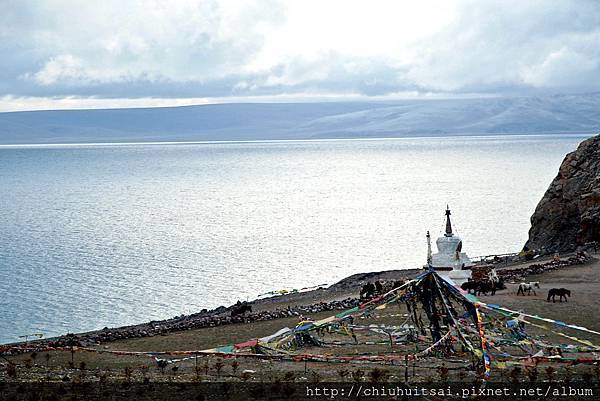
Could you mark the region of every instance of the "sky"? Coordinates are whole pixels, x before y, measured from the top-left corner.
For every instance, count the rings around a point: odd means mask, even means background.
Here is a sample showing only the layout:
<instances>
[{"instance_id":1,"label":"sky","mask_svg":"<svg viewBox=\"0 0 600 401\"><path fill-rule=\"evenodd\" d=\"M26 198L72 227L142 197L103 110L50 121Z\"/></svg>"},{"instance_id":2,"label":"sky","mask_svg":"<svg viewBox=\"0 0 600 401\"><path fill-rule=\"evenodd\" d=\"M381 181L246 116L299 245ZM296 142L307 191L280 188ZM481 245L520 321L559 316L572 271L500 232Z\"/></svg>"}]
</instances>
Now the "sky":
<instances>
[{"instance_id":1,"label":"sky","mask_svg":"<svg viewBox=\"0 0 600 401\"><path fill-rule=\"evenodd\" d=\"M253 1L231 0L104 0L95 2L79 0L0 0L0 111L47 109L159 106L254 101L292 101L504 96L534 96L558 93L583 93L600 91L600 0L509 0L497 1L475 0L362 1L350 0L269 0Z\"/></svg>"}]
</instances>

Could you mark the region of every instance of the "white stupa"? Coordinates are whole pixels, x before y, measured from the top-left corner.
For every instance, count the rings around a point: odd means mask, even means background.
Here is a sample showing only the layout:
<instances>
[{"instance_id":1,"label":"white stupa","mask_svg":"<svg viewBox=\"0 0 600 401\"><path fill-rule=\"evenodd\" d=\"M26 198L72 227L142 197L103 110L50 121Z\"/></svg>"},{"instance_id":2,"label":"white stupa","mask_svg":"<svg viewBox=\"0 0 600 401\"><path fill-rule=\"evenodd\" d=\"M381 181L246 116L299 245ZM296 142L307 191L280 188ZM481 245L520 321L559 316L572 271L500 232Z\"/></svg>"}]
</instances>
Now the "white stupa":
<instances>
[{"instance_id":1,"label":"white stupa","mask_svg":"<svg viewBox=\"0 0 600 401\"><path fill-rule=\"evenodd\" d=\"M441 275L449 278L459 285L468 280L471 276L471 271L470 269L473 264L466 253L462 252L462 241L460 237L452 232L452 228L450 216L451 212L447 205L446 214L446 227L444 235L439 237L436 242L438 253L432 254L431 247L431 240L429 232L427 232L428 255L426 268L431 267Z\"/></svg>"}]
</instances>

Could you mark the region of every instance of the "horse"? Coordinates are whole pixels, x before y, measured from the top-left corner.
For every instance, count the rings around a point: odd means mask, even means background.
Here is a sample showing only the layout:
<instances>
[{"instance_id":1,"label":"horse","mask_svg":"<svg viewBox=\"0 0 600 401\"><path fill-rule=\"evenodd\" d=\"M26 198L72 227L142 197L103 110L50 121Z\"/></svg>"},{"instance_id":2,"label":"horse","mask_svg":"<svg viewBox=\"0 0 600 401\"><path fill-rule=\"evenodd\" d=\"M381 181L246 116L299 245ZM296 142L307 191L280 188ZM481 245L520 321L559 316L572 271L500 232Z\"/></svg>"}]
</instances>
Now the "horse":
<instances>
[{"instance_id":1,"label":"horse","mask_svg":"<svg viewBox=\"0 0 600 401\"><path fill-rule=\"evenodd\" d=\"M559 302L562 302L563 297L567 303L568 302L567 298L571 296L571 291L567 289L563 288L557 289L558 288L553 288L548 291L547 303L548 302L549 302L552 297L552 299L553 304L555 301L555 296L559 295Z\"/></svg>"},{"instance_id":2,"label":"horse","mask_svg":"<svg viewBox=\"0 0 600 401\"><path fill-rule=\"evenodd\" d=\"M361 299L366 298L370 298L374 296L376 292L376 286L370 282L366 283L368 284L363 285L363 286L360 291L360 297Z\"/></svg>"},{"instance_id":3,"label":"horse","mask_svg":"<svg viewBox=\"0 0 600 401\"><path fill-rule=\"evenodd\" d=\"M245 301L243 302L238 301L232 308L231 311L230 316L233 317L240 315L244 315L247 312L252 312L252 305Z\"/></svg>"},{"instance_id":4,"label":"horse","mask_svg":"<svg viewBox=\"0 0 600 401\"><path fill-rule=\"evenodd\" d=\"M471 293L472 290L474 295L475 295L479 286L478 282L474 281L467 281L461 284L461 289L462 289L468 293Z\"/></svg>"},{"instance_id":5,"label":"horse","mask_svg":"<svg viewBox=\"0 0 600 401\"><path fill-rule=\"evenodd\" d=\"M527 295L531 295L532 290L535 296L536 295L535 288L540 288L539 281L535 281L537 282L521 283L519 285L519 289L518 287L517 295L521 295L519 294L525 295L525 291L527 291Z\"/></svg>"},{"instance_id":6,"label":"horse","mask_svg":"<svg viewBox=\"0 0 600 401\"><path fill-rule=\"evenodd\" d=\"M495 295L497 289L497 285L495 281L486 281L484 282L479 282L476 291L476 295L481 295L481 292L482 293L487 296L487 293L490 292L492 296Z\"/></svg>"},{"instance_id":7,"label":"horse","mask_svg":"<svg viewBox=\"0 0 600 401\"><path fill-rule=\"evenodd\" d=\"M473 295L481 295L482 293L486 296L488 292L493 293L490 295L495 295L495 293L498 288L497 283L493 281L468 281L461 284L461 288L469 293L472 291Z\"/></svg>"}]
</instances>

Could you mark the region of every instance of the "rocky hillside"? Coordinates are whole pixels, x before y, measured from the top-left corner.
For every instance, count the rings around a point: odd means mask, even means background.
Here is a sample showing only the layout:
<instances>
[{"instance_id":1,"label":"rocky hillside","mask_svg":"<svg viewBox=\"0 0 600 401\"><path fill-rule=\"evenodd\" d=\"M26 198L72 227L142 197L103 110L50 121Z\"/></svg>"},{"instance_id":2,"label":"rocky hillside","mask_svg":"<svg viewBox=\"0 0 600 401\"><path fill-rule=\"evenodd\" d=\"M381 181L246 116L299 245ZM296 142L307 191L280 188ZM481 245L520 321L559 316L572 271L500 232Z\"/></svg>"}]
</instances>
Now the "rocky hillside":
<instances>
[{"instance_id":1,"label":"rocky hillside","mask_svg":"<svg viewBox=\"0 0 600 401\"><path fill-rule=\"evenodd\" d=\"M560 167L558 174L537 206L531 220L532 225L529 234L529 239L525 246L530 249L544 249L549 252L557 251L561 252L573 250L579 245L595 241L600 241L600 134L581 143L577 149L566 156Z\"/></svg>"}]
</instances>

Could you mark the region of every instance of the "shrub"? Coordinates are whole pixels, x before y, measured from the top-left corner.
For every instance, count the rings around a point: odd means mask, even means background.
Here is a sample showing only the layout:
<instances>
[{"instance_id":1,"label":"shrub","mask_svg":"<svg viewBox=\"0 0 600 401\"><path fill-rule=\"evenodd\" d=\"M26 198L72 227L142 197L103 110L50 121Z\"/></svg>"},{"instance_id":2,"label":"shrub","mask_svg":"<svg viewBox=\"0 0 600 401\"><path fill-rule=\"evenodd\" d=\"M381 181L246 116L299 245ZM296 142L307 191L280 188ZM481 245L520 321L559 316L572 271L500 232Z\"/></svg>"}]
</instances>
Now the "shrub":
<instances>
[{"instance_id":1,"label":"shrub","mask_svg":"<svg viewBox=\"0 0 600 401\"><path fill-rule=\"evenodd\" d=\"M338 371L338 374L343 381L349 374L350 376L350 371L346 369L343 369Z\"/></svg>"},{"instance_id":2,"label":"shrub","mask_svg":"<svg viewBox=\"0 0 600 401\"><path fill-rule=\"evenodd\" d=\"M217 376L220 376L221 371L224 366L224 364L220 359L216 361L214 365L215 373L216 371Z\"/></svg>"},{"instance_id":3,"label":"shrub","mask_svg":"<svg viewBox=\"0 0 600 401\"><path fill-rule=\"evenodd\" d=\"M15 364L9 363L6 367L6 373L8 377L13 378L13 379L17 377L17 368Z\"/></svg>"},{"instance_id":4,"label":"shrub","mask_svg":"<svg viewBox=\"0 0 600 401\"><path fill-rule=\"evenodd\" d=\"M565 366L564 369L564 376L563 381L564 379L565 384L569 384L572 380L573 373L572 368L571 366Z\"/></svg>"},{"instance_id":5,"label":"shrub","mask_svg":"<svg viewBox=\"0 0 600 401\"><path fill-rule=\"evenodd\" d=\"M386 381L388 374L387 370L378 368L374 368L370 373L369 375L370 377L370 381L374 383L382 382Z\"/></svg>"},{"instance_id":6,"label":"shrub","mask_svg":"<svg viewBox=\"0 0 600 401\"><path fill-rule=\"evenodd\" d=\"M240 364L239 363L237 360L238 359L234 359L231 364L233 374L235 375L236 374Z\"/></svg>"},{"instance_id":7,"label":"shrub","mask_svg":"<svg viewBox=\"0 0 600 401\"><path fill-rule=\"evenodd\" d=\"M443 366L438 367L437 371L438 371L440 377L440 381L444 383L445 383L448 381L449 375L449 370L445 365L441 365Z\"/></svg>"},{"instance_id":8,"label":"shrub","mask_svg":"<svg viewBox=\"0 0 600 401\"><path fill-rule=\"evenodd\" d=\"M550 382L554 381L554 378L557 372L555 368L551 366L548 366L545 370L547 380Z\"/></svg>"},{"instance_id":9,"label":"shrub","mask_svg":"<svg viewBox=\"0 0 600 401\"><path fill-rule=\"evenodd\" d=\"M360 369L357 369L351 373L352 379L356 382L360 382L364 376L364 374L365 372Z\"/></svg>"},{"instance_id":10,"label":"shrub","mask_svg":"<svg viewBox=\"0 0 600 401\"><path fill-rule=\"evenodd\" d=\"M521 368L519 367L515 367L511 370L510 374L511 380L513 383L517 383L519 382L519 378L521 374Z\"/></svg>"},{"instance_id":11,"label":"shrub","mask_svg":"<svg viewBox=\"0 0 600 401\"><path fill-rule=\"evenodd\" d=\"M126 382L130 382L131 380L133 371L131 367L127 366L125 368L124 366L123 372Z\"/></svg>"},{"instance_id":12,"label":"shrub","mask_svg":"<svg viewBox=\"0 0 600 401\"><path fill-rule=\"evenodd\" d=\"M317 383L321 381L321 377L319 373L316 371L312 371L311 374L311 380L313 383Z\"/></svg>"},{"instance_id":13,"label":"shrub","mask_svg":"<svg viewBox=\"0 0 600 401\"><path fill-rule=\"evenodd\" d=\"M539 374L538 369L535 367L531 367L526 370L526 374L528 378L531 383L535 383L537 381Z\"/></svg>"},{"instance_id":14,"label":"shrub","mask_svg":"<svg viewBox=\"0 0 600 401\"><path fill-rule=\"evenodd\" d=\"M295 380L295 375L293 371L287 371L283 376L283 381L287 382L291 382Z\"/></svg>"}]
</instances>

